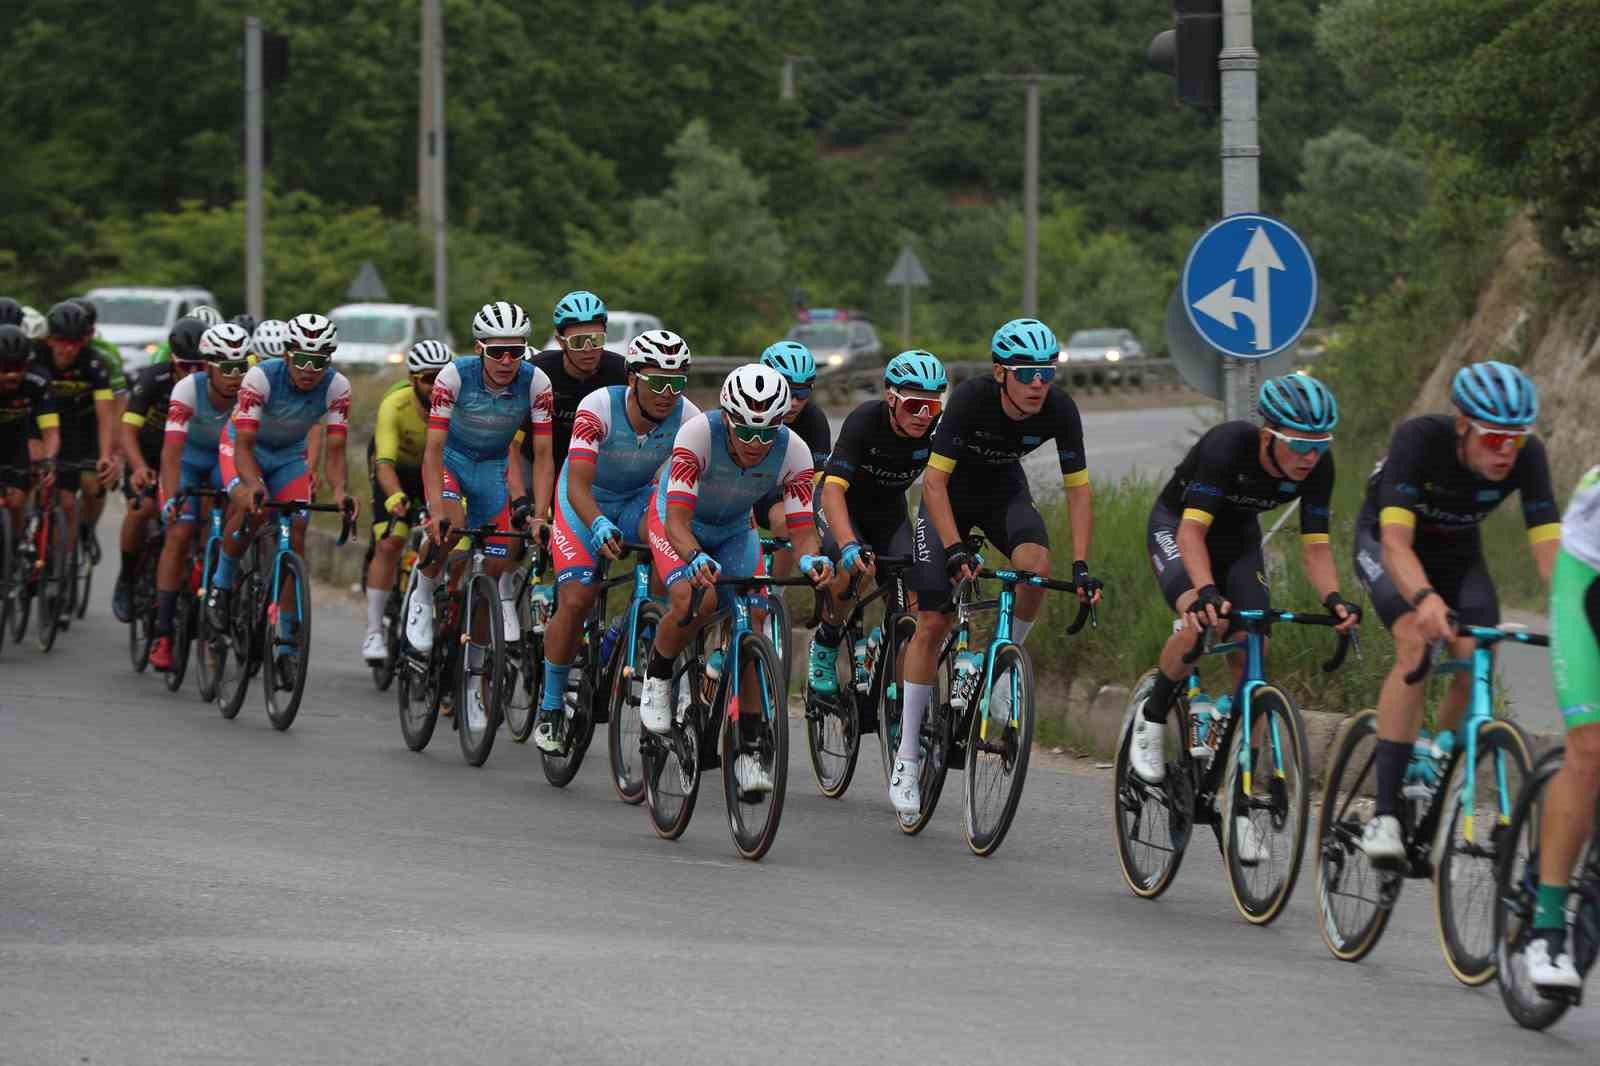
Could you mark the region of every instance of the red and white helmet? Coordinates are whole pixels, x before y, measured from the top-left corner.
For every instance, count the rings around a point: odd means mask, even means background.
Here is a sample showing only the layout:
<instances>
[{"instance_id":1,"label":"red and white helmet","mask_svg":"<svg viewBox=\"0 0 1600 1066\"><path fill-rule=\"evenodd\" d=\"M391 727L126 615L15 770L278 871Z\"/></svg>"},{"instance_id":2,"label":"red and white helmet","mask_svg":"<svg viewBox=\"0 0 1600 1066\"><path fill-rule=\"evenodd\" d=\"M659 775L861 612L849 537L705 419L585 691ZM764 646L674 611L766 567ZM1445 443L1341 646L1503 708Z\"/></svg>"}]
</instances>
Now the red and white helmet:
<instances>
[{"instance_id":1,"label":"red and white helmet","mask_svg":"<svg viewBox=\"0 0 1600 1066\"><path fill-rule=\"evenodd\" d=\"M198 346L199 353L206 362L224 362L244 359L249 355L251 334L239 325L231 323L221 323L205 330L200 339Z\"/></svg>"},{"instance_id":2,"label":"red and white helmet","mask_svg":"<svg viewBox=\"0 0 1600 1066\"><path fill-rule=\"evenodd\" d=\"M304 313L294 316L288 323L288 348L290 352L332 356L338 347L338 333L336 325L325 316L314 313Z\"/></svg>"},{"instance_id":3,"label":"red and white helmet","mask_svg":"<svg viewBox=\"0 0 1600 1066\"><path fill-rule=\"evenodd\" d=\"M658 369L668 371L687 370L691 361L691 353L688 345L678 334L662 329L645 331L631 341L628 346L625 357L629 370Z\"/></svg>"},{"instance_id":4,"label":"red and white helmet","mask_svg":"<svg viewBox=\"0 0 1600 1066\"><path fill-rule=\"evenodd\" d=\"M775 370L760 364L746 364L735 369L725 381L720 394L720 407L726 416L736 424L757 427L771 427L780 425L790 406L790 389L784 377Z\"/></svg>"}]
</instances>

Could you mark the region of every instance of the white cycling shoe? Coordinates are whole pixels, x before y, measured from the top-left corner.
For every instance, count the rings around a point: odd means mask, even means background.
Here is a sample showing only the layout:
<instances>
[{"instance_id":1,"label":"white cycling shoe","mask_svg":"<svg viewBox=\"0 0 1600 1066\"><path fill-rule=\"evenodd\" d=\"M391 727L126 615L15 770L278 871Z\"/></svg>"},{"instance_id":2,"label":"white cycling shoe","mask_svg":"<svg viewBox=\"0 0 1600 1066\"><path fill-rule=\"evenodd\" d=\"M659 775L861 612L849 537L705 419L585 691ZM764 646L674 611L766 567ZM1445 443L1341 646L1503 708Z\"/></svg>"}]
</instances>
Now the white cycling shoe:
<instances>
[{"instance_id":1,"label":"white cycling shoe","mask_svg":"<svg viewBox=\"0 0 1600 1066\"><path fill-rule=\"evenodd\" d=\"M644 682L640 705L640 716L642 726L652 733L659 735L667 735L671 733L672 719L672 704L671 683L669 679L647 677Z\"/></svg>"},{"instance_id":2,"label":"white cycling shoe","mask_svg":"<svg viewBox=\"0 0 1600 1066\"><path fill-rule=\"evenodd\" d=\"M1270 845L1257 826L1246 816L1236 815L1234 823L1234 833L1239 861L1245 866L1253 866L1271 858Z\"/></svg>"},{"instance_id":3,"label":"white cycling shoe","mask_svg":"<svg viewBox=\"0 0 1600 1066\"><path fill-rule=\"evenodd\" d=\"M1165 778L1164 738L1165 724L1147 720L1140 709L1134 716L1133 733L1130 743L1130 763L1134 773L1147 783L1159 785Z\"/></svg>"},{"instance_id":4,"label":"white cycling shoe","mask_svg":"<svg viewBox=\"0 0 1600 1066\"><path fill-rule=\"evenodd\" d=\"M889 788L889 797L897 813L907 816L913 816L919 814L921 805L920 786L920 763L916 761L896 758Z\"/></svg>"},{"instance_id":5,"label":"white cycling shoe","mask_svg":"<svg viewBox=\"0 0 1600 1066\"><path fill-rule=\"evenodd\" d=\"M387 647L384 633L380 631L376 631L367 633L362 646L362 655L364 660L368 662L381 662L387 658Z\"/></svg>"},{"instance_id":6,"label":"white cycling shoe","mask_svg":"<svg viewBox=\"0 0 1600 1066\"><path fill-rule=\"evenodd\" d=\"M480 685L472 684L467 687L467 694L466 723L471 732L480 733L488 727L488 717Z\"/></svg>"},{"instance_id":7,"label":"white cycling shoe","mask_svg":"<svg viewBox=\"0 0 1600 1066\"><path fill-rule=\"evenodd\" d=\"M1398 818L1392 815L1374 815L1365 826L1360 842L1362 850L1374 868L1397 873L1405 868L1407 855Z\"/></svg>"},{"instance_id":8,"label":"white cycling shoe","mask_svg":"<svg viewBox=\"0 0 1600 1066\"><path fill-rule=\"evenodd\" d=\"M755 755L748 753L742 753L737 758L735 765L735 775L741 794L772 793L774 786L770 774Z\"/></svg>"},{"instance_id":9,"label":"white cycling shoe","mask_svg":"<svg viewBox=\"0 0 1600 1066\"><path fill-rule=\"evenodd\" d=\"M521 632L519 614L513 601L502 599L503 637L505 643L510 644L518 642L521 636Z\"/></svg>"},{"instance_id":10,"label":"white cycling shoe","mask_svg":"<svg viewBox=\"0 0 1600 1066\"><path fill-rule=\"evenodd\" d=\"M1577 972L1571 953L1564 949L1552 957L1548 941L1542 936L1535 935L1530 940L1523 954L1529 979L1536 989L1575 990L1582 988L1582 976Z\"/></svg>"},{"instance_id":11,"label":"white cycling shoe","mask_svg":"<svg viewBox=\"0 0 1600 1066\"><path fill-rule=\"evenodd\" d=\"M433 607L430 601L413 596L408 606L406 626L406 640L417 651L425 654L431 651L434 637L433 626Z\"/></svg>"}]
</instances>

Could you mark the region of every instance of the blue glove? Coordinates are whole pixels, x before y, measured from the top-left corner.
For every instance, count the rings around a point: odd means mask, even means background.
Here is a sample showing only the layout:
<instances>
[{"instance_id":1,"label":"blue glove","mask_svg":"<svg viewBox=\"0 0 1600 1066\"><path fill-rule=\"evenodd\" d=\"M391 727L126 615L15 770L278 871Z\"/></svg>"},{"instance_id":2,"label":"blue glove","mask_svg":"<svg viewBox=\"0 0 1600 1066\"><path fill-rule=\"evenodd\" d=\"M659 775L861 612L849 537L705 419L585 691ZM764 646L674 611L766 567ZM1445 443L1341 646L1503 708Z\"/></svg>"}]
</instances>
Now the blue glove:
<instances>
[{"instance_id":1,"label":"blue glove","mask_svg":"<svg viewBox=\"0 0 1600 1066\"><path fill-rule=\"evenodd\" d=\"M689 575L693 578L699 577L703 574L707 574L714 578L720 573L720 565L705 552L701 551L694 556L687 565Z\"/></svg>"},{"instance_id":2,"label":"blue glove","mask_svg":"<svg viewBox=\"0 0 1600 1066\"><path fill-rule=\"evenodd\" d=\"M177 497L170 498L163 504L161 514L163 526L171 526L179 518L180 506Z\"/></svg>"},{"instance_id":3,"label":"blue glove","mask_svg":"<svg viewBox=\"0 0 1600 1066\"><path fill-rule=\"evenodd\" d=\"M604 514L599 514L590 525L589 530L592 539L597 548L604 546L606 542L615 539L620 542L622 538L621 529Z\"/></svg>"},{"instance_id":4,"label":"blue glove","mask_svg":"<svg viewBox=\"0 0 1600 1066\"><path fill-rule=\"evenodd\" d=\"M853 570L860 561L863 553L862 547L858 541L852 540L840 549L840 567L845 570Z\"/></svg>"},{"instance_id":5,"label":"blue glove","mask_svg":"<svg viewBox=\"0 0 1600 1066\"><path fill-rule=\"evenodd\" d=\"M805 574L825 579L832 575L832 564L826 555L808 555L801 556L798 563L799 569ZM857 550L859 555L859 546Z\"/></svg>"}]
</instances>

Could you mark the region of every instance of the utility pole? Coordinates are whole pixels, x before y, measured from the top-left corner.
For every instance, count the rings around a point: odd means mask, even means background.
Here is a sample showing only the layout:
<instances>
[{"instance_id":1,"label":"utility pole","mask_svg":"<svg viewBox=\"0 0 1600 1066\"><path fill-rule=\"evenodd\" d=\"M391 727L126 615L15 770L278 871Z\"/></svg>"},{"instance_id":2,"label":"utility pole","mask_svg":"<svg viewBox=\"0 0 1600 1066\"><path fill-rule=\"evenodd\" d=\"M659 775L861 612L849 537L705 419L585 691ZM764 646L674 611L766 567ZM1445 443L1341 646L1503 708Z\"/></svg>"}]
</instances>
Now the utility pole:
<instances>
[{"instance_id":1,"label":"utility pole","mask_svg":"<svg viewBox=\"0 0 1600 1066\"><path fill-rule=\"evenodd\" d=\"M419 81L417 159L417 211L420 241L425 245L432 237L433 196L431 186L430 132L433 126L432 112L433 94L431 55L433 51L432 38L432 25L426 4L420 4L419 11L421 33L419 52Z\"/></svg>"},{"instance_id":2,"label":"utility pole","mask_svg":"<svg viewBox=\"0 0 1600 1066\"><path fill-rule=\"evenodd\" d=\"M1222 216L1259 211L1259 165L1261 150L1258 140L1258 76L1259 56L1254 47L1252 0L1223 0L1222 47L1218 60L1221 82L1221 124ZM1225 358L1223 369L1224 408L1227 419L1247 418L1253 414L1258 371L1256 361Z\"/></svg>"},{"instance_id":3,"label":"utility pole","mask_svg":"<svg viewBox=\"0 0 1600 1066\"><path fill-rule=\"evenodd\" d=\"M263 96L262 28L259 18L250 16L245 18L245 96L246 156L245 177L247 206L246 217L246 309L259 320L265 317L264 300Z\"/></svg>"},{"instance_id":4,"label":"utility pole","mask_svg":"<svg viewBox=\"0 0 1600 1066\"><path fill-rule=\"evenodd\" d=\"M1036 317L1038 312L1038 245L1040 106L1041 86L1045 83L1069 80L1064 76L1037 74L1023 75L989 75L989 79L1022 83L1025 89L1024 188L1023 192L1025 240L1022 308L1024 317Z\"/></svg>"},{"instance_id":5,"label":"utility pole","mask_svg":"<svg viewBox=\"0 0 1600 1066\"><path fill-rule=\"evenodd\" d=\"M428 111L425 135L428 166L429 214L431 218L433 242L434 305L440 314L447 314L448 301L447 221L445 165L446 153L446 128L444 98L444 33L439 0L423 0L423 36L425 47L423 62Z\"/></svg>"},{"instance_id":6,"label":"utility pole","mask_svg":"<svg viewBox=\"0 0 1600 1066\"><path fill-rule=\"evenodd\" d=\"M800 55L786 54L780 80L780 101L790 101L796 98L795 78L797 66L802 63L811 61L813 57Z\"/></svg>"}]
</instances>

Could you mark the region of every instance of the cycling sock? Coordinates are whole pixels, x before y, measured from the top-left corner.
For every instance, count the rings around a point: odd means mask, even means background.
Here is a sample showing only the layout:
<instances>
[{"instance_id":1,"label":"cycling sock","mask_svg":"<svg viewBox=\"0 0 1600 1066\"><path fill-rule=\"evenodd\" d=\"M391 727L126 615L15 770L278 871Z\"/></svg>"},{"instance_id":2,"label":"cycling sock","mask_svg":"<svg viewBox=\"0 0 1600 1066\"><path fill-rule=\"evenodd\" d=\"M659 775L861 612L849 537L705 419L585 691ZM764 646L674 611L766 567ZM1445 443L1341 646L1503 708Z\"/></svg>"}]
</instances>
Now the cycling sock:
<instances>
[{"instance_id":1,"label":"cycling sock","mask_svg":"<svg viewBox=\"0 0 1600 1066\"><path fill-rule=\"evenodd\" d=\"M901 723L901 735L896 756L898 760L915 761L920 758L920 731L925 709L931 697L932 688L931 684L906 683Z\"/></svg>"},{"instance_id":2,"label":"cycling sock","mask_svg":"<svg viewBox=\"0 0 1600 1066\"><path fill-rule=\"evenodd\" d=\"M671 680L673 669L673 660L660 654L653 647L647 671L647 676L654 679Z\"/></svg>"},{"instance_id":3,"label":"cycling sock","mask_svg":"<svg viewBox=\"0 0 1600 1066\"><path fill-rule=\"evenodd\" d=\"M167 636L173 633L176 605L178 590L158 590L157 597L157 612L156 631L157 635Z\"/></svg>"},{"instance_id":4,"label":"cycling sock","mask_svg":"<svg viewBox=\"0 0 1600 1066\"><path fill-rule=\"evenodd\" d=\"M1023 644L1037 620L1014 618L1012 625L1012 640L1019 645Z\"/></svg>"},{"instance_id":5,"label":"cycling sock","mask_svg":"<svg viewBox=\"0 0 1600 1066\"><path fill-rule=\"evenodd\" d=\"M383 631L383 614L389 590L369 588L367 592L368 633L377 633Z\"/></svg>"},{"instance_id":6,"label":"cycling sock","mask_svg":"<svg viewBox=\"0 0 1600 1066\"><path fill-rule=\"evenodd\" d=\"M516 570L512 569L500 575L497 581L498 591L501 599L505 601L511 601L516 591Z\"/></svg>"},{"instance_id":7,"label":"cycling sock","mask_svg":"<svg viewBox=\"0 0 1600 1066\"><path fill-rule=\"evenodd\" d=\"M231 589L234 581L234 577L237 561L234 557L222 551L218 560L215 573L213 577L213 587L220 589Z\"/></svg>"},{"instance_id":8,"label":"cycling sock","mask_svg":"<svg viewBox=\"0 0 1600 1066\"><path fill-rule=\"evenodd\" d=\"M543 689L540 706L540 711L554 711L562 708L572 664L570 663L558 665L546 658L544 665Z\"/></svg>"},{"instance_id":9,"label":"cycling sock","mask_svg":"<svg viewBox=\"0 0 1600 1066\"><path fill-rule=\"evenodd\" d=\"M1538 886L1533 924L1534 930L1541 932L1565 931L1566 917L1565 909L1570 886L1564 884L1542 884Z\"/></svg>"},{"instance_id":10,"label":"cycling sock","mask_svg":"<svg viewBox=\"0 0 1600 1066\"><path fill-rule=\"evenodd\" d=\"M842 639L842 631L840 627L832 623L822 622L815 631L815 642L822 647L830 649L837 649Z\"/></svg>"},{"instance_id":11,"label":"cycling sock","mask_svg":"<svg viewBox=\"0 0 1600 1066\"><path fill-rule=\"evenodd\" d=\"M138 552L120 551L121 567L117 580L117 584L126 584L137 565Z\"/></svg>"},{"instance_id":12,"label":"cycling sock","mask_svg":"<svg viewBox=\"0 0 1600 1066\"><path fill-rule=\"evenodd\" d=\"M1141 712L1146 721L1162 724L1167 721L1174 695L1180 682L1169 678L1158 669L1151 693L1144 705Z\"/></svg>"},{"instance_id":13,"label":"cycling sock","mask_svg":"<svg viewBox=\"0 0 1600 1066\"><path fill-rule=\"evenodd\" d=\"M420 597L421 602L430 602L437 585L437 577L431 576L420 570L416 571L414 594L414 598Z\"/></svg>"},{"instance_id":14,"label":"cycling sock","mask_svg":"<svg viewBox=\"0 0 1600 1066\"><path fill-rule=\"evenodd\" d=\"M1413 749L1413 744L1379 739L1376 746L1375 758L1377 774L1377 793L1375 803L1375 815L1397 815L1401 789Z\"/></svg>"}]
</instances>

